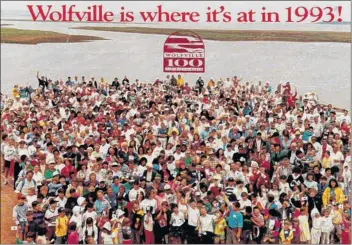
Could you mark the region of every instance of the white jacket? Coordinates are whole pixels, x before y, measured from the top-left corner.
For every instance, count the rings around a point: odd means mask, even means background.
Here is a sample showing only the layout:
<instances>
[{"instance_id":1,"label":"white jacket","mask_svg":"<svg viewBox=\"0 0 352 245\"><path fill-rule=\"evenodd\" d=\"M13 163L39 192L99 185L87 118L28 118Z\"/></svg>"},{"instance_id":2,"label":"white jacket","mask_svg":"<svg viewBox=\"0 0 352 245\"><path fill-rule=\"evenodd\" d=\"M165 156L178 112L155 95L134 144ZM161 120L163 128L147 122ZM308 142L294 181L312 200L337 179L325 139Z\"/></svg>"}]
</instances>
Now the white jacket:
<instances>
[{"instance_id":1,"label":"white jacket","mask_svg":"<svg viewBox=\"0 0 352 245\"><path fill-rule=\"evenodd\" d=\"M323 232L330 233L334 228L334 226L332 222L332 218L331 216L327 217L323 216L321 218L321 227L322 227L321 231Z\"/></svg>"}]
</instances>

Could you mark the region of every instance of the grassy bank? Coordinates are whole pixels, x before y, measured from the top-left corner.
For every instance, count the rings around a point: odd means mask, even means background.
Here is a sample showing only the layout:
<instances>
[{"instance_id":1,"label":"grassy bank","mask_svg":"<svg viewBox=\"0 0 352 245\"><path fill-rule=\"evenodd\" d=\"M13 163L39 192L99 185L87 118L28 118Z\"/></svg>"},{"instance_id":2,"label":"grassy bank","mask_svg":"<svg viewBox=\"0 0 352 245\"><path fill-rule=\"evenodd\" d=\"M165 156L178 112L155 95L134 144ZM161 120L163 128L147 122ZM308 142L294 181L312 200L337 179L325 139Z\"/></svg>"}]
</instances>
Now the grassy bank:
<instances>
[{"instance_id":1,"label":"grassy bank","mask_svg":"<svg viewBox=\"0 0 352 245\"><path fill-rule=\"evenodd\" d=\"M227 41L276 41L299 42L335 42L350 43L351 41L350 32L313 31L286 31L278 30L280 31L268 30L214 30L192 29L188 30L196 33L205 40ZM86 27L76 27L72 29L104 31L119 32L135 33L150 34L169 35L174 32L179 31L181 29L165 28L157 28L135 27L90 27L84 26ZM184 28L180 31L186 31Z\"/></svg>"},{"instance_id":2,"label":"grassy bank","mask_svg":"<svg viewBox=\"0 0 352 245\"><path fill-rule=\"evenodd\" d=\"M25 30L13 28L1 28L1 43L29 44L50 43L70 43L83 42L95 40L107 40L100 37L91 36L77 35L71 35L60 33L48 31L32 30Z\"/></svg>"}]
</instances>

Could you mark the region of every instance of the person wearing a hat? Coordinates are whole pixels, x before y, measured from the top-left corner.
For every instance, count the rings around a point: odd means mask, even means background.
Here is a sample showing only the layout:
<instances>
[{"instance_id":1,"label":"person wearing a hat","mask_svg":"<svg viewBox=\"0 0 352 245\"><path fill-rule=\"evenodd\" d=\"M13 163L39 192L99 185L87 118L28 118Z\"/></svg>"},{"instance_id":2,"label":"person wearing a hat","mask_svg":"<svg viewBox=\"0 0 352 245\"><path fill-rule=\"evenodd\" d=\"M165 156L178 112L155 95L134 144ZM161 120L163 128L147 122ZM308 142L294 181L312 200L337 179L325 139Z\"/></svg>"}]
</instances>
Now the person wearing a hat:
<instances>
[{"instance_id":1,"label":"person wearing a hat","mask_svg":"<svg viewBox=\"0 0 352 245\"><path fill-rule=\"evenodd\" d=\"M48 240L51 240L54 236L56 225L56 220L58 216L59 212L58 214L57 202L54 197L50 197L49 200L49 207L45 213L45 218L47 226L47 231L46 236Z\"/></svg>"},{"instance_id":2,"label":"person wearing a hat","mask_svg":"<svg viewBox=\"0 0 352 245\"><path fill-rule=\"evenodd\" d=\"M17 199L18 199L17 203L13 208L13 220L15 221L16 225L21 227L22 233L22 239L24 239L25 226L27 222L27 218L26 214L29 209L29 206L25 203L26 199L25 195L21 194L18 194Z\"/></svg>"},{"instance_id":3,"label":"person wearing a hat","mask_svg":"<svg viewBox=\"0 0 352 245\"><path fill-rule=\"evenodd\" d=\"M157 173L153 168L153 164L150 162L149 161L146 165L146 168L148 168L144 171L143 176L146 180L148 182L153 182L155 178Z\"/></svg>"},{"instance_id":4,"label":"person wearing a hat","mask_svg":"<svg viewBox=\"0 0 352 245\"><path fill-rule=\"evenodd\" d=\"M64 184L60 183L60 175L58 171L57 171L53 173L53 177L51 181L48 185L48 194L51 194L56 195L58 189L62 188Z\"/></svg>"},{"instance_id":5,"label":"person wearing a hat","mask_svg":"<svg viewBox=\"0 0 352 245\"><path fill-rule=\"evenodd\" d=\"M99 244L114 244L114 242L113 242L115 234L113 233L112 232L112 227L110 221L106 221L102 228L102 230Z\"/></svg>"}]
</instances>

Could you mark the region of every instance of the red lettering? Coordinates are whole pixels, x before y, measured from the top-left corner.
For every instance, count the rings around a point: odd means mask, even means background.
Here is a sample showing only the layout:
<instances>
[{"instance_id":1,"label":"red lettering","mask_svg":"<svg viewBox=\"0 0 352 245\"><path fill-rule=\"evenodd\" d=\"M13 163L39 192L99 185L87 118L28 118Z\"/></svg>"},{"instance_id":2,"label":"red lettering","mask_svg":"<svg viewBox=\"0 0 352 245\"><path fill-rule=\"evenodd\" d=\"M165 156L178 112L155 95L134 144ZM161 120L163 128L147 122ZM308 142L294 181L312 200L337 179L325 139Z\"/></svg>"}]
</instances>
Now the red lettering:
<instances>
[{"instance_id":1,"label":"red lettering","mask_svg":"<svg viewBox=\"0 0 352 245\"><path fill-rule=\"evenodd\" d=\"M198 12L192 12L190 15L190 21L194 22L198 22L199 20L200 19L195 19L195 18L200 16Z\"/></svg>"},{"instance_id":2,"label":"red lettering","mask_svg":"<svg viewBox=\"0 0 352 245\"><path fill-rule=\"evenodd\" d=\"M152 23L153 22L157 15L157 12L154 12L154 17L152 13L153 12L140 12L140 14L144 22L147 22L149 19Z\"/></svg>"},{"instance_id":3,"label":"red lettering","mask_svg":"<svg viewBox=\"0 0 352 245\"><path fill-rule=\"evenodd\" d=\"M140 14L144 22L150 21L153 22L153 21L160 22L186 22L189 20L192 22L197 22L200 20L195 18L200 17L199 13L195 12L171 12L171 13L162 10L162 6L160 5L159 5L156 12L140 12Z\"/></svg>"},{"instance_id":4,"label":"red lettering","mask_svg":"<svg viewBox=\"0 0 352 245\"><path fill-rule=\"evenodd\" d=\"M43 5L36 5L36 6L38 10L38 14L35 14L34 10L33 9L33 5L27 5L27 7L29 10L33 21L36 21L39 17L40 15L42 21L46 21L46 20L48 17L50 10L52 7L52 5L47 5L48 9L46 13L47 14L44 14L43 7Z\"/></svg>"},{"instance_id":5,"label":"red lettering","mask_svg":"<svg viewBox=\"0 0 352 245\"><path fill-rule=\"evenodd\" d=\"M170 18L172 22L179 22L180 20L176 18L180 17L180 13L176 12L172 12L174 13L171 13L171 18ZM184 22L184 18L183 17L185 16L182 16L182 22ZM167 22L169 22L168 20Z\"/></svg>"},{"instance_id":6,"label":"red lettering","mask_svg":"<svg viewBox=\"0 0 352 245\"><path fill-rule=\"evenodd\" d=\"M55 11L51 13L50 16L50 20L53 21L60 21L62 17L62 13L58 12L59 11ZM57 15L57 19L56 20L55 15Z\"/></svg>"},{"instance_id":7,"label":"red lettering","mask_svg":"<svg viewBox=\"0 0 352 245\"><path fill-rule=\"evenodd\" d=\"M108 22L113 21L114 18L109 19L109 17L113 17L115 15L110 11L106 12L105 12L103 17L103 21Z\"/></svg>"}]
</instances>

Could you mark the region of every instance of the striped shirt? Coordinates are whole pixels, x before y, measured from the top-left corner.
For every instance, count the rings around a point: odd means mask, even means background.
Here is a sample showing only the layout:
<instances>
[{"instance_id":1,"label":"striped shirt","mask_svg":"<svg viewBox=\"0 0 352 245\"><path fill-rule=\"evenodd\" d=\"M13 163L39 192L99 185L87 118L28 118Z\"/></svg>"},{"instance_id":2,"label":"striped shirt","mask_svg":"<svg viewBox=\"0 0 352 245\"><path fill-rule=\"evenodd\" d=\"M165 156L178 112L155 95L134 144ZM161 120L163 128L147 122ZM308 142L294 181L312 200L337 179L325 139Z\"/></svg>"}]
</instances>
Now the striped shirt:
<instances>
[{"instance_id":1,"label":"striped shirt","mask_svg":"<svg viewBox=\"0 0 352 245\"><path fill-rule=\"evenodd\" d=\"M225 189L225 193L227 196L231 196L234 192L235 188L235 186L227 186Z\"/></svg>"},{"instance_id":2,"label":"striped shirt","mask_svg":"<svg viewBox=\"0 0 352 245\"><path fill-rule=\"evenodd\" d=\"M56 223L56 219L58 216L58 209L57 207L54 211L49 208L46 212L45 215L45 219L46 223L48 226L49 227L55 227Z\"/></svg>"}]
</instances>

